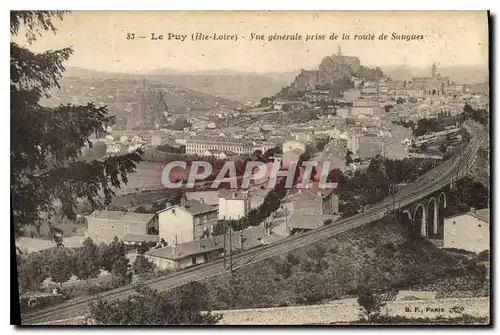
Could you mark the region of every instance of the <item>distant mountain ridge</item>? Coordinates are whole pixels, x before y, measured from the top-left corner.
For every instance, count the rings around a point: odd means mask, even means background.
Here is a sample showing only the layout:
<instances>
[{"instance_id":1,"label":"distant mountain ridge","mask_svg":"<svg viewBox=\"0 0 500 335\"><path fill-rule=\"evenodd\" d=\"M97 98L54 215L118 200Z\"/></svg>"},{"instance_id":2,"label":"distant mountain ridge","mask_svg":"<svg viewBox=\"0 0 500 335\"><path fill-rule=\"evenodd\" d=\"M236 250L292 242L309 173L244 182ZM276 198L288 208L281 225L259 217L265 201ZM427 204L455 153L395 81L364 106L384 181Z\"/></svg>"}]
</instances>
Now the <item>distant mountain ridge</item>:
<instances>
[{"instance_id":1,"label":"distant mountain ridge","mask_svg":"<svg viewBox=\"0 0 500 335\"><path fill-rule=\"evenodd\" d=\"M263 74L247 73L228 70L195 71L191 72L182 72L169 68L150 71L146 73L125 73L105 72L85 69L74 67L68 67L64 75L66 77L73 77L103 79L140 79L144 78L149 81L165 84L172 84L218 97L221 97L242 102L252 102L257 101L264 96L268 96L274 93L282 87L293 74L285 73L282 74L278 73Z\"/></svg>"},{"instance_id":2,"label":"distant mountain ridge","mask_svg":"<svg viewBox=\"0 0 500 335\"><path fill-rule=\"evenodd\" d=\"M438 70L442 77L449 77L451 81L460 84L465 84L484 83L489 81L489 73L488 66L456 66L452 67L439 67ZM430 67L428 68L413 67L406 65L402 65L400 66L389 66L381 67L387 76L393 79L402 81L406 80L410 80L414 77L425 76L430 76Z\"/></svg>"}]
</instances>

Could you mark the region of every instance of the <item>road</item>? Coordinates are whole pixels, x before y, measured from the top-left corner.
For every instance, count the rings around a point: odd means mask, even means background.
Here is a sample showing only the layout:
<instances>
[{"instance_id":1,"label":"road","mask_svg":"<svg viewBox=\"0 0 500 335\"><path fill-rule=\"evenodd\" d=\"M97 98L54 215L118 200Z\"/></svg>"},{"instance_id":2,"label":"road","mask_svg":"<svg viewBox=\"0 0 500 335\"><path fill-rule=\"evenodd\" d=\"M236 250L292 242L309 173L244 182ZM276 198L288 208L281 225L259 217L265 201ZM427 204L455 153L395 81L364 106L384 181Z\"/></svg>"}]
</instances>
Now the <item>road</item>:
<instances>
[{"instance_id":1,"label":"road","mask_svg":"<svg viewBox=\"0 0 500 335\"><path fill-rule=\"evenodd\" d=\"M338 220L333 224L302 234L293 236L269 245L242 252L233 256L233 267L236 271L241 267L278 255L283 254L304 246L326 239L344 232L367 224L382 219L393 206L393 196L391 195L377 204L367 208L363 213L347 218ZM469 168L481 142L484 138L483 130L473 124L467 124L466 127L471 134L471 140L464 150L462 155L453 157L422 176L399 192L398 197L398 206L404 207L424 198L448 185L452 179L457 180L460 173ZM104 300L124 299L134 293L133 287L129 285L97 295L70 300L63 303L25 316L22 321L23 324L30 324L46 322L53 320L64 319L86 314L89 310L89 302L100 296ZM166 276L149 280L145 283L154 289L165 291L185 284L192 281L196 281L212 277L225 272L223 260L213 262L176 272Z\"/></svg>"}]
</instances>

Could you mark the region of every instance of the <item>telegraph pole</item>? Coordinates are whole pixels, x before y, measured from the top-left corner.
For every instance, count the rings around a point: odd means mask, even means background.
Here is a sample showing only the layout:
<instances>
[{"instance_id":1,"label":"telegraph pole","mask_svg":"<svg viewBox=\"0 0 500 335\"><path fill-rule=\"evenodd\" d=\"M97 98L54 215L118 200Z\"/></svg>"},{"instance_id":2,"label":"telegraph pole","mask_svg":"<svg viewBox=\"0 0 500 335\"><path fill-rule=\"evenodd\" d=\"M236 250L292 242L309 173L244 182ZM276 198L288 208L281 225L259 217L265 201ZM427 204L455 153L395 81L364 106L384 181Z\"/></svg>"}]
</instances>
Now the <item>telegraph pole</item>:
<instances>
[{"instance_id":1,"label":"telegraph pole","mask_svg":"<svg viewBox=\"0 0 500 335\"><path fill-rule=\"evenodd\" d=\"M224 223L224 230L223 228L224 232L224 270L228 269L227 268L226 260L227 256L226 257L227 252L226 243L226 238L227 226L225 222Z\"/></svg>"},{"instance_id":2,"label":"telegraph pole","mask_svg":"<svg viewBox=\"0 0 500 335\"><path fill-rule=\"evenodd\" d=\"M230 267L231 277L233 274L233 267L232 250L232 229L230 225L229 230L229 245L230 251L229 255L230 261Z\"/></svg>"}]
</instances>

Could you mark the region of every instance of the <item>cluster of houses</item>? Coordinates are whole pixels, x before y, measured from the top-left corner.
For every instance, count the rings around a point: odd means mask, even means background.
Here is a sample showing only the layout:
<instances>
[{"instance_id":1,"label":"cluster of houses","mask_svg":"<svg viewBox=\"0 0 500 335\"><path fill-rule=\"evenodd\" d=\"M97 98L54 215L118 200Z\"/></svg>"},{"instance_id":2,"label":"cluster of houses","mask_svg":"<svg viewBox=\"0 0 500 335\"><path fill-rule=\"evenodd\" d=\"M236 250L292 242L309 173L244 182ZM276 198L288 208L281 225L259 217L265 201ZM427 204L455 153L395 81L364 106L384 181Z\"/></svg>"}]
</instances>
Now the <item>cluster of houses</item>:
<instances>
[{"instance_id":1,"label":"cluster of houses","mask_svg":"<svg viewBox=\"0 0 500 335\"><path fill-rule=\"evenodd\" d=\"M250 210L261 205L268 191L251 193L243 190L219 190L212 191L188 192L179 204L166 206L163 210L150 214L108 210L96 211L87 217L88 227L88 236L97 242L109 243L116 237L128 244L139 244L143 242L156 242L159 246L147 252L144 255L161 269L180 269L210 261L226 253L252 248L267 244L286 237L288 233L294 233L298 231L314 229L324 224L325 219L335 221L338 217L338 196L331 190L326 192L307 190L294 195L284 205L288 211L286 233L278 234L271 229L268 223L238 231L231 231L226 234L216 233L215 228L219 221L238 220L248 215Z\"/></svg>"}]
</instances>

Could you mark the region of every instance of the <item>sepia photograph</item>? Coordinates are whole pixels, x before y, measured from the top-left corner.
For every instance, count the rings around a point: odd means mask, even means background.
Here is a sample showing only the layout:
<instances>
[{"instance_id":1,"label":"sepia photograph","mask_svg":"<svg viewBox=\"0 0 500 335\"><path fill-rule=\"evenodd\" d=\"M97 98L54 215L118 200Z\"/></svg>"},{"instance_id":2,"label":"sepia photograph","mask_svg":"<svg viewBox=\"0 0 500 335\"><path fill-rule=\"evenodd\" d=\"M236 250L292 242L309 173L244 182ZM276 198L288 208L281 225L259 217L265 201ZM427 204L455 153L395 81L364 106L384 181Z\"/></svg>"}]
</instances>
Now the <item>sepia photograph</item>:
<instances>
[{"instance_id":1,"label":"sepia photograph","mask_svg":"<svg viewBox=\"0 0 500 335\"><path fill-rule=\"evenodd\" d=\"M490 224L491 164L490 143L491 13L486 11L35 11L10 11L10 118L11 324L46 326L73 325L179 326L258 325L333 326L491 326L491 308Z\"/></svg>"}]
</instances>

